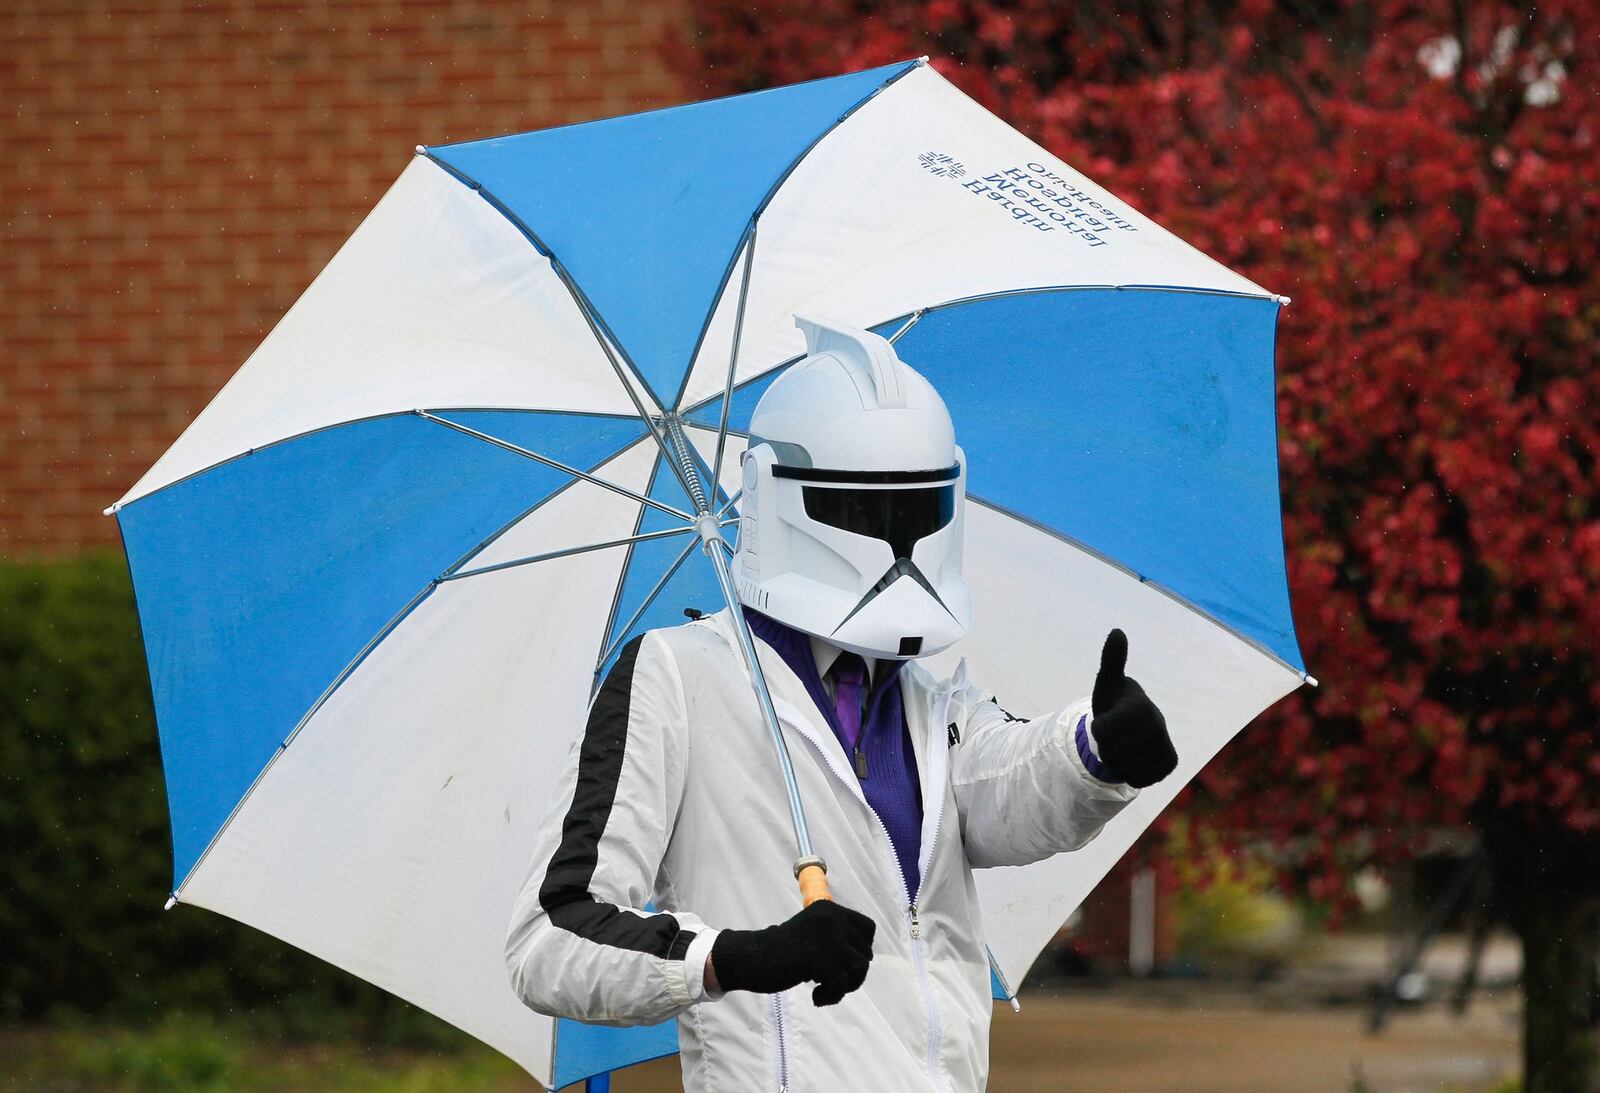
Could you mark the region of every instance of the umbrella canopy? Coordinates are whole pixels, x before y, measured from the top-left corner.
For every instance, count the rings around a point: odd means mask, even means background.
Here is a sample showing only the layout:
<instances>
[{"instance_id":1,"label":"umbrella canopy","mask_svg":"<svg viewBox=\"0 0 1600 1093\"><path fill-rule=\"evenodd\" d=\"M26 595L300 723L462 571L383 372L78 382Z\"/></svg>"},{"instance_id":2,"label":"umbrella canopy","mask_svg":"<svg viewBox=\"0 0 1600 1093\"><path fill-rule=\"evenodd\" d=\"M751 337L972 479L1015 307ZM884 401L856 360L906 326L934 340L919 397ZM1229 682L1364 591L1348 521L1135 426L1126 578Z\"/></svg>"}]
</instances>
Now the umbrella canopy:
<instances>
[{"instance_id":1,"label":"umbrella canopy","mask_svg":"<svg viewBox=\"0 0 1600 1093\"><path fill-rule=\"evenodd\" d=\"M966 560L978 623L936 669L961 655L1011 710L1040 713L1089 692L1105 632L1118 625L1131 635L1131 670L1167 712L1182 763L1079 853L978 877L1002 997L1059 925L1189 777L1257 713L1304 681L1284 573L1276 468L1273 343L1281 300L1189 247L976 105L920 61L770 91L420 153L319 277L186 433L115 507L134 579L154 690L172 818L175 899L243 920L378 984L480 1037L553 1086L676 1049L674 1028L602 1029L535 1016L513 996L501 958L509 908L596 681L631 635L723 604L691 523L698 500L731 522L743 428L764 386L804 351L796 311L879 330L944 394L970 465Z\"/></svg>"}]
</instances>

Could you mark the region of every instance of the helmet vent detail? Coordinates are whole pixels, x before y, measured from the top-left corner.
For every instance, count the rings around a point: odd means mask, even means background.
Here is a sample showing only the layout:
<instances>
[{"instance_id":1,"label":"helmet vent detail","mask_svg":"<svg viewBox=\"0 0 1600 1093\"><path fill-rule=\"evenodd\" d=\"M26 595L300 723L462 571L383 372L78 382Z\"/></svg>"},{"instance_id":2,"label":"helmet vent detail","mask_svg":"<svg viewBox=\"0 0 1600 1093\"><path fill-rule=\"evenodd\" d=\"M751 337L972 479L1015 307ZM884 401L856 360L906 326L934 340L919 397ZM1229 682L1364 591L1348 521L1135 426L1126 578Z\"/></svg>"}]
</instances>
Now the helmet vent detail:
<instances>
[{"instance_id":1,"label":"helmet vent detail","mask_svg":"<svg viewBox=\"0 0 1600 1093\"><path fill-rule=\"evenodd\" d=\"M877 409L898 409L907 407L909 393L901 371L902 365L890 343L880 335L815 317L795 315L796 324L806 337L808 357L830 354L866 370L871 376Z\"/></svg>"}]
</instances>

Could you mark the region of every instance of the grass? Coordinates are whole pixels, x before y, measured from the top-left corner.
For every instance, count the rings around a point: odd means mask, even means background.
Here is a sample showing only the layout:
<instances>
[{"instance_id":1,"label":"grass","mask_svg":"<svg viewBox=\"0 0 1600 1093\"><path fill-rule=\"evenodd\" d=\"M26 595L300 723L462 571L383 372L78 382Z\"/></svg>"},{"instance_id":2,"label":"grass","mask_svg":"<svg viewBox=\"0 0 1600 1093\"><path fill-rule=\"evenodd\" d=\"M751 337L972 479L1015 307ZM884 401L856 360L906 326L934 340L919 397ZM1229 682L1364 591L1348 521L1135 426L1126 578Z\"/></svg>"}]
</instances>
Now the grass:
<instances>
[{"instance_id":1,"label":"grass","mask_svg":"<svg viewBox=\"0 0 1600 1093\"><path fill-rule=\"evenodd\" d=\"M181 1015L147 1028L88 1025L0 1029L0 1091L41 1093L214 1093L316 1090L385 1093L508 1093L539 1088L520 1069L482 1044L434 1050L343 1042L291 1041L202 1017Z\"/></svg>"}]
</instances>

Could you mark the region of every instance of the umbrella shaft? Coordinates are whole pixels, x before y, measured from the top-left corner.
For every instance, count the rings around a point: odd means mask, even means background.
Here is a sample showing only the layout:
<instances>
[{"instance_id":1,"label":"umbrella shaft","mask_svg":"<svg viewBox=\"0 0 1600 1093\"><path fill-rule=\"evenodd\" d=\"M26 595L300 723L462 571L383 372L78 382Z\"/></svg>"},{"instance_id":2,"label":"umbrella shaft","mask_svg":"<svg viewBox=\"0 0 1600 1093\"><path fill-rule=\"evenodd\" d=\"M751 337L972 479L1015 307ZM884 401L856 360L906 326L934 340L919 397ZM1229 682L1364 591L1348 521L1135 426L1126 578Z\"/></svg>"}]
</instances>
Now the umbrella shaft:
<instances>
[{"instance_id":1,"label":"umbrella shaft","mask_svg":"<svg viewBox=\"0 0 1600 1093\"><path fill-rule=\"evenodd\" d=\"M718 523L714 517L679 417L668 413L663 421L681 479L702 522L702 547L713 567L724 599L730 611L741 651L760 709L773 738L787 792L799 861L815 858L808 827L789 752L755 648L754 640L743 614L731 574Z\"/></svg>"},{"instance_id":2,"label":"umbrella shaft","mask_svg":"<svg viewBox=\"0 0 1600 1093\"><path fill-rule=\"evenodd\" d=\"M709 512L710 507L692 450L684 433L679 415L672 413L665 416L663 420L678 467L678 473L694 507L696 516Z\"/></svg>"},{"instance_id":3,"label":"umbrella shaft","mask_svg":"<svg viewBox=\"0 0 1600 1093\"><path fill-rule=\"evenodd\" d=\"M719 543L707 541L704 545L731 613L741 652L750 676L759 706L773 737L789 800L798 857L803 859L815 856L786 741L777 717L770 693L756 654L753 638L742 612L723 548Z\"/></svg>"}]
</instances>

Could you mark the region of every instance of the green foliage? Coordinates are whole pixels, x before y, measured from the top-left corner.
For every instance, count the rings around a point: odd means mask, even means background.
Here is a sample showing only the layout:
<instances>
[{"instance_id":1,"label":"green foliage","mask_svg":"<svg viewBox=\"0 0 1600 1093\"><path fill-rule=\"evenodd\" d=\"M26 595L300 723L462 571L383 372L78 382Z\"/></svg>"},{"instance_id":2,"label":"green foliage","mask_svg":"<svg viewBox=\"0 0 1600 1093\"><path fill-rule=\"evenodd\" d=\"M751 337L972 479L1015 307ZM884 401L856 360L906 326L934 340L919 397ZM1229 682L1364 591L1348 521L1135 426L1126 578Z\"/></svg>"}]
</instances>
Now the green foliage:
<instances>
[{"instance_id":1,"label":"green foliage","mask_svg":"<svg viewBox=\"0 0 1600 1093\"><path fill-rule=\"evenodd\" d=\"M0 846L5 846L5 882L0 885L0 1021L98 1013L138 1022L157 1022L178 1011L227 1014L290 1036L358 1035L377 1040L459 1045L464 1037L427 1015L268 936L196 908L161 911L171 883L170 841L156 727L130 582L122 559L103 553L72 560L0 564ZM180 1064L199 1075L218 1058L196 1054Z\"/></svg>"},{"instance_id":2,"label":"green foliage","mask_svg":"<svg viewBox=\"0 0 1600 1093\"><path fill-rule=\"evenodd\" d=\"M122 1030L95 1037L75 1037L69 1048L65 1071L96 1082L136 1090L206 1093L236 1088L242 1067L238 1046L210 1027L191 1021L169 1021L143 1035Z\"/></svg>"},{"instance_id":3,"label":"green foliage","mask_svg":"<svg viewBox=\"0 0 1600 1093\"><path fill-rule=\"evenodd\" d=\"M1216 972L1253 975L1287 963L1304 946L1306 909L1297 907L1273 889L1271 867L1242 854L1229 853L1211 829L1194 825L1181 815L1173 819L1166 836L1164 864L1175 887L1173 907L1181 956Z\"/></svg>"},{"instance_id":4,"label":"green foliage","mask_svg":"<svg viewBox=\"0 0 1600 1093\"><path fill-rule=\"evenodd\" d=\"M1227 871L1205 887L1185 889L1177 893L1175 911L1179 932L1179 951L1186 957L1214 971L1259 972L1286 964L1302 944L1300 920L1290 902L1259 881Z\"/></svg>"},{"instance_id":5,"label":"green foliage","mask_svg":"<svg viewBox=\"0 0 1600 1093\"><path fill-rule=\"evenodd\" d=\"M526 1089L529 1080L514 1064L482 1045L440 1056L411 1049L344 1043L299 1044L252 1029L248 1024L189 1015L166 1019L145 1029L95 1023L43 1029L0 1031L0 1093L198 1093L300 1091L383 1093L432 1093Z\"/></svg>"}]
</instances>

